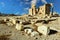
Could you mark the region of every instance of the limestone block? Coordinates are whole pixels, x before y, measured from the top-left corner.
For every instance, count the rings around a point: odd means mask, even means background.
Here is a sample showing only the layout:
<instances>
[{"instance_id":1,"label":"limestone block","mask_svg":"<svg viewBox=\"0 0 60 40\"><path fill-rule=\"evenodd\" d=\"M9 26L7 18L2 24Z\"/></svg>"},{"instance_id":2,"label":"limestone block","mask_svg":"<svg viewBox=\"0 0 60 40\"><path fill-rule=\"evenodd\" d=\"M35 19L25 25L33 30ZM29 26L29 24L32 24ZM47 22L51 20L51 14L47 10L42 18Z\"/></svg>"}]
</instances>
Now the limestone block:
<instances>
[{"instance_id":1,"label":"limestone block","mask_svg":"<svg viewBox=\"0 0 60 40\"><path fill-rule=\"evenodd\" d=\"M16 21L14 20L11 21L13 22L11 23L16 24Z\"/></svg>"},{"instance_id":2,"label":"limestone block","mask_svg":"<svg viewBox=\"0 0 60 40\"><path fill-rule=\"evenodd\" d=\"M13 24L16 24L16 20L14 19L10 19Z\"/></svg>"},{"instance_id":3,"label":"limestone block","mask_svg":"<svg viewBox=\"0 0 60 40\"><path fill-rule=\"evenodd\" d=\"M29 36L33 37L39 35L39 33L35 31L31 32L31 35Z\"/></svg>"},{"instance_id":4,"label":"limestone block","mask_svg":"<svg viewBox=\"0 0 60 40\"><path fill-rule=\"evenodd\" d=\"M38 26L34 24L33 23L31 28L36 31L37 31L37 28Z\"/></svg>"},{"instance_id":5,"label":"limestone block","mask_svg":"<svg viewBox=\"0 0 60 40\"><path fill-rule=\"evenodd\" d=\"M21 24L16 24L16 27L14 27L18 30L22 30L23 29L23 25Z\"/></svg>"},{"instance_id":6,"label":"limestone block","mask_svg":"<svg viewBox=\"0 0 60 40\"><path fill-rule=\"evenodd\" d=\"M37 28L38 32L43 34L44 35L48 35L50 31L49 27L43 25L41 26L40 26Z\"/></svg>"},{"instance_id":7,"label":"limestone block","mask_svg":"<svg viewBox=\"0 0 60 40\"><path fill-rule=\"evenodd\" d=\"M35 24L35 22L31 22L31 24Z\"/></svg>"},{"instance_id":8,"label":"limestone block","mask_svg":"<svg viewBox=\"0 0 60 40\"><path fill-rule=\"evenodd\" d=\"M6 18L5 17L4 22L10 22L12 21L8 18Z\"/></svg>"},{"instance_id":9,"label":"limestone block","mask_svg":"<svg viewBox=\"0 0 60 40\"><path fill-rule=\"evenodd\" d=\"M7 18L3 20L5 21L3 22L9 22L9 19Z\"/></svg>"},{"instance_id":10,"label":"limestone block","mask_svg":"<svg viewBox=\"0 0 60 40\"><path fill-rule=\"evenodd\" d=\"M24 29L24 32L27 34L32 34L30 33L34 30L30 29Z\"/></svg>"},{"instance_id":11,"label":"limestone block","mask_svg":"<svg viewBox=\"0 0 60 40\"><path fill-rule=\"evenodd\" d=\"M4 22L6 22L6 19L4 19Z\"/></svg>"}]
</instances>

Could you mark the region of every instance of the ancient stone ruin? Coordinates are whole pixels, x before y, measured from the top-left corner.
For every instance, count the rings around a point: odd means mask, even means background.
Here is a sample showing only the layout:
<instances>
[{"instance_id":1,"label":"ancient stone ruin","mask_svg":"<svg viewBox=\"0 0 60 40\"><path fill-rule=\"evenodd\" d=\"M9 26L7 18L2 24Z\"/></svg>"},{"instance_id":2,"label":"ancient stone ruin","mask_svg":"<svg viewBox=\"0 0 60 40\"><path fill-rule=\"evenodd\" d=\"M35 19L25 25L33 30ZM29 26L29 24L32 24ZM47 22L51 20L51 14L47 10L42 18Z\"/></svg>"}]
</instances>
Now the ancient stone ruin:
<instances>
[{"instance_id":1,"label":"ancient stone ruin","mask_svg":"<svg viewBox=\"0 0 60 40\"><path fill-rule=\"evenodd\" d=\"M0 20L2 24L3 23L4 23L9 26L14 26L16 30L20 31L24 31L27 35L33 36L37 35L42 34L46 36L47 35L49 35L51 29L54 30L55 30L59 32L60 32L60 30L57 30L55 26L54 27L50 24L55 24L56 20L58 22L59 20L59 18L57 17L52 17L54 16L51 12L50 14L52 7L51 9L51 4L45 4L42 6L41 6L37 9L36 10L36 6L33 4L29 10L29 14L20 16L19 17L15 17L11 18L10 16L10 18L6 18L2 20ZM58 24L59 24L60 23L58 23ZM50 25L52 26L49 26Z\"/></svg>"}]
</instances>

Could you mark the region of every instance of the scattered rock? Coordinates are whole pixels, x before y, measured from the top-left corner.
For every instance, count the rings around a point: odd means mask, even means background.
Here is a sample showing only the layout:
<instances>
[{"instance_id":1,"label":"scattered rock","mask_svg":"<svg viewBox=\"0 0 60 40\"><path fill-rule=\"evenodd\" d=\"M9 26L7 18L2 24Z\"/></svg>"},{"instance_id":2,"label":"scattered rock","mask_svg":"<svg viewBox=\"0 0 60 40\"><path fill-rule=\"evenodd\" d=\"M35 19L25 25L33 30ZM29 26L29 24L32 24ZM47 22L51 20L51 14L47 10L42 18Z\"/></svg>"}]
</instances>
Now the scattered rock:
<instances>
[{"instance_id":1,"label":"scattered rock","mask_svg":"<svg viewBox=\"0 0 60 40\"><path fill-rule=\"evenodd\" d=\"M34 32L31 32L31 37L33 37L37 35L38 35L40 34L36 31L32 31Z\"/></svg>"},{"instance_id":2,"label":"scattered rock","mask_svg":"<svg viewBox=\"0 0 60 40\"><path fill-rule=\"evenodd\" d=\"M39 26L37 30L38 30L38 32L43 34L44 35L48 35L50 31L49 27L42 25L43 26Z\"/></svg>"},{"instance_id":3,"label":"scattered rock","mask_svg":"<svg viewBox=\"0 0 60 40\"><path fill-rule=\"evenodd\" d=\"M24 29L24 32L29 35L29 33L30 35L33 30L31 29Z\"/></svg>"},{"instance_id":4,"label":"scattered rock","mask_svg":"<svg viewBox=\"0 0 60 40\"><path fill-rule=\"evenodd\" d=\"M23 29L23 25L21 24L16 24L16 27L14 27L18 30L22 30Z\"/></svg>"},{"instance_id":5,"label":"scattered rock","mask_svg":"<svg viewBox=\"0 0 60 40\"><path fill-rule=\"evenodd\" d=\"M16 24L16 19L10 18L12 19L10 19L13 24Z\"/></svg>"},{"instance_id":6,"label":"scattered rock","mask_svg":"<svg viewBox=\"0 0 60 40\"><path fill-rule=\"evenodd\" d=\"M10 22L5 23L9 26L13 26L14 25Z\"/></svg>"}]
</instances>

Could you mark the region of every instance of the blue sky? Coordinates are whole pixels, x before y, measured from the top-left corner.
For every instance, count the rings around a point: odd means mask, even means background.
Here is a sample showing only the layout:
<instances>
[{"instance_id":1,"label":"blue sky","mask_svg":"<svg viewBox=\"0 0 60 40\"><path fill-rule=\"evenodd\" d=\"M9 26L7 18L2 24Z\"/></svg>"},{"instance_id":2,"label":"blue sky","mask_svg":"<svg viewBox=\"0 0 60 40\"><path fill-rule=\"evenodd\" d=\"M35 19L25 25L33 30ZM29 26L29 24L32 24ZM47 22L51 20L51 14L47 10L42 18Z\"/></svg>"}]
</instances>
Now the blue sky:
<instances>
[{"instance_id":1,"label":"blue sky","mask_svg":"<svg viewBox=\"0 0 60 40\"><path fill-rule=\"evenodd\" d=\"M27 14L28 12L29 7L30 8L32 3L35 3L37 7L38 7L46 3L53 3L54 7L54 11L58 12L59 14L60 12L60 0L0 0L0 12L8 14L13 14L11 13L15 14L19 14L22 15L23 14Z\"/></svg>"}]
</instances>

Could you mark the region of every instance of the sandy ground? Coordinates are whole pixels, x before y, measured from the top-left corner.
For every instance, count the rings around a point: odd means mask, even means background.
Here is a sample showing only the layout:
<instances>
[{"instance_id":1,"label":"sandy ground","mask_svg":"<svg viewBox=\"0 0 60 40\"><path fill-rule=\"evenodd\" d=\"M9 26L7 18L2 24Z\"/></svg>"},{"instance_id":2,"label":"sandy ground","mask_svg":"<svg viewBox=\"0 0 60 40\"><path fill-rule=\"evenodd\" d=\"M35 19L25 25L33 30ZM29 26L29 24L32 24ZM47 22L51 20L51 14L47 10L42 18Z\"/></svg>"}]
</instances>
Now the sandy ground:
<instances>
[{"instance_id":1,"label":"sandy ground","mask_svg":"<svg viewBox=\"0 0 60 40\"><path fill-rule=\"evenodd\" d=\"M22 31L17 31L15 28L15 26L8 26L4 24L0 24L0 40L60 40L60 33L59 32L51 31L50 35L45 36L43 35L38 35L34 37L31 37L26 34ZM52 33L53 32L55 33Z\"/></svg>"}]
</instances>

